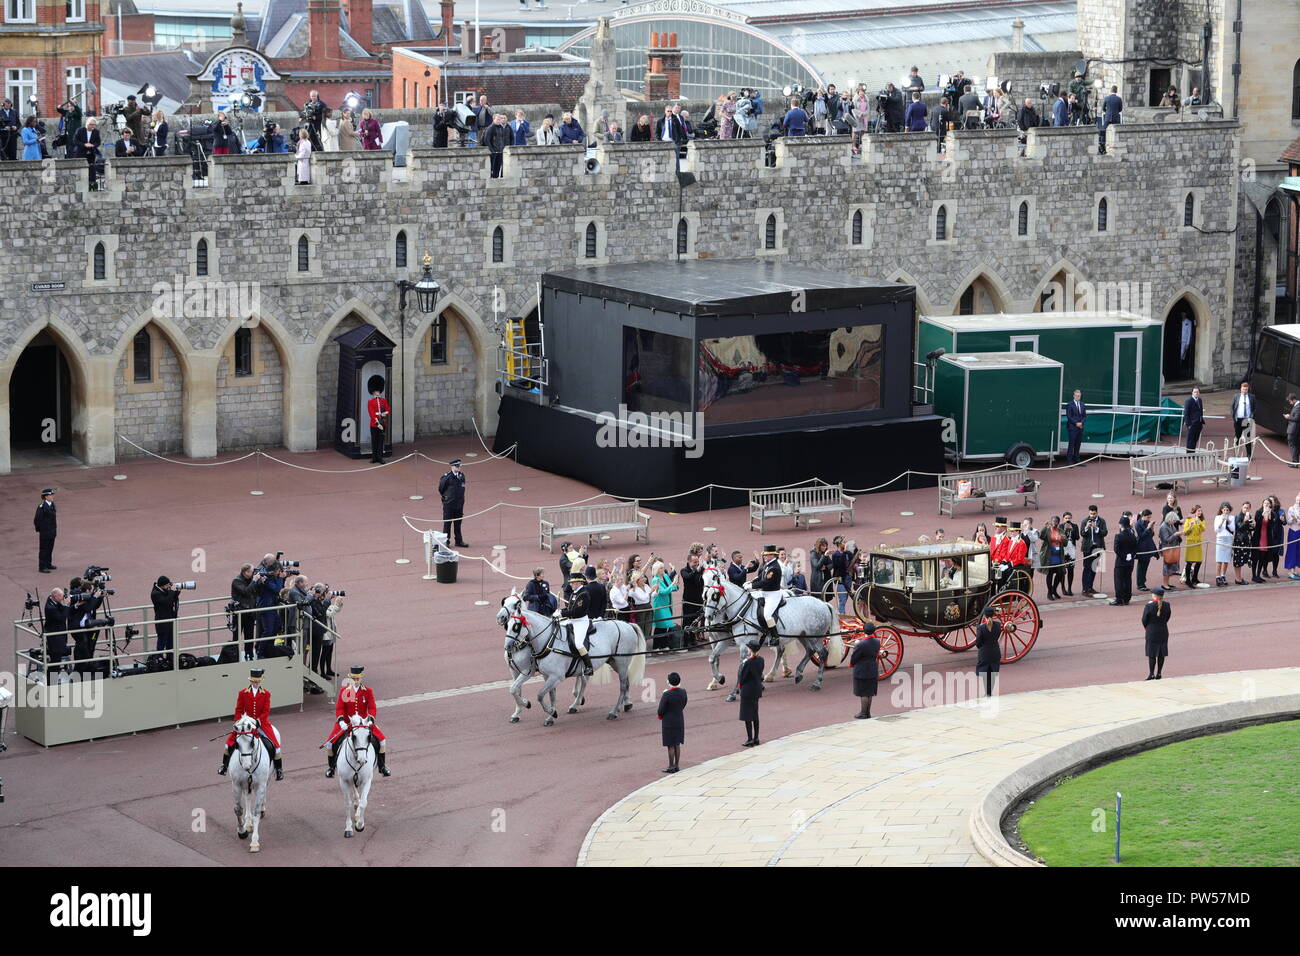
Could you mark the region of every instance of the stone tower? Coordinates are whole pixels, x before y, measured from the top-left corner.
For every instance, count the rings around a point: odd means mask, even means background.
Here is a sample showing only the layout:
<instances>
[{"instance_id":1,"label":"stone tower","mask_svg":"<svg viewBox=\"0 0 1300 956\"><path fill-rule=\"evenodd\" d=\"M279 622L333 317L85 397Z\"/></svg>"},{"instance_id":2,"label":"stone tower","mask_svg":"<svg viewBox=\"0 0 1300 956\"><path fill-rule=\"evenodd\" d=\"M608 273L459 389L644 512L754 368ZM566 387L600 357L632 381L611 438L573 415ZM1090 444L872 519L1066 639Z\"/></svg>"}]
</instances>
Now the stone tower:
<instances>
[{"instance_id":1,"label":"stone tower","mask_svg":"<svg viewBox=\"0 0 1300 956\"><path fill-rule=\"evenodd\" d=\"M619 123L619 127L626 130L626 99L618 90L616 73L617 55L608 17L600 17L597 22L596 31L592 39L590 57L590 77L578 102L576 111L579 121L588 133L593 132L595 122L603 112L608 112L610 119Z\"/></svg>"}]
</instances>

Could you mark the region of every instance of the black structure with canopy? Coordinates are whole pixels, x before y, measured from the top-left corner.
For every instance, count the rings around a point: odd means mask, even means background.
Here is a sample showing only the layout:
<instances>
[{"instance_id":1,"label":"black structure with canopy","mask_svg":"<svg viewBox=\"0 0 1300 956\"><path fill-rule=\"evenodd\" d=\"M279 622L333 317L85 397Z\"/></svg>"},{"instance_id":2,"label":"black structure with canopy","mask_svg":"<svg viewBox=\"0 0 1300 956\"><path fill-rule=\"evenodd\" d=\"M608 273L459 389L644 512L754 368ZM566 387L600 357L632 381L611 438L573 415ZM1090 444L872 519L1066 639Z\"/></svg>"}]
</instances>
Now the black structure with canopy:
<instances>
[{"instance_id":1,"label":"black structure with canopy","mask_svg":"<svg viewBox=\"0 0 1300 956\"><path fill-rule=\"evenodd\" d=\"M362 324L334 338L339 346L339 364L334 442L337 451L352 458L361 458L371 455L371 441L367 405L373 385L378 385L392 407L391 385L394 343L371 324ZM392 449L393 418L391 415L386 430L386 454ZM353 428L345 429L343 424L349 420L355 424Z\"/></svg>"}]
</instances>

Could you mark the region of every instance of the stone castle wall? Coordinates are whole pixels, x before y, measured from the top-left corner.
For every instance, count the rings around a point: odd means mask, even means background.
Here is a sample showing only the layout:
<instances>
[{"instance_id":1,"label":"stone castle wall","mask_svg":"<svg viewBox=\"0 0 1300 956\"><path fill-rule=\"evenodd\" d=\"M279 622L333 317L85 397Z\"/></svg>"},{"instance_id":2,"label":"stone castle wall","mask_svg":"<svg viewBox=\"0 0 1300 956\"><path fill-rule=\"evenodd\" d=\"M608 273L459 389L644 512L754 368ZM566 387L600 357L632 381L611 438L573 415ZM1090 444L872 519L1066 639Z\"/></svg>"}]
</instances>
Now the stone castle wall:
<instances>
[{"instance_id":1,"label":"stone castle wall","mask_svg":"<svg viewBox=\"0 0 1300 956\"><path fill-rule=\"evenodd\" d=\"M1161 316L1180 294L1193 298L1202 324L1196 366L1201 381L1225 381L1241 371L1242 347L1231 339L1238 176L1235 122L1113 127L1108 154L1097 155L1097 134L1090 129L1033 130L1025 156L1019 156L1014 131L952 133L946 157L929 134L868 136L860 163L852 159L843 137L778 141L775 168L765 167L760 141L695 142L681 165L696 181L680 187L671 150L657 143L602 146L599 174L586 174L581 147L530 147L507 150L504 178L490 180L485 151L414 149L401 169L384 153L329 153L314 157L312 185L295 186L291 156L215 157L207 187L193 186L189 161L179 156L111 164L106 190L88 193L81 161L0 164L0 214L25 226L4 240L10 281L0 289L0 376L6 381L25 343L48 327L81 374L78 446L91 464L112 460L116 392L106 386L136 330L153 320L178 343L186 382L182 445L193 456L257 444L313 449L327 432L334 397L327 342L343 322L367 321L399 340L395 281L415 277L426 249L450 310L448 367L421 365L430 317L407 310L407 368L395 370L397 391L415 412L410 433L459 428L473 415L486 434L494 427L495 318L528 314L542 272L610 262L673 260L679 216L690 225L689 256L772 260L913 282L922 312L952 313L965 286L981 274L1008 311L1032 311L1044 283L1063 268L1083 280L1149 283L1151 311ZM228 376L229 341L245 318L228 310L187 309L158 318L153 287L192 276L197 238L209 241L210 280L254 288L260 379L256 388ZM1182 227L1184 185L1196 185L1202 231ZM408 233L408 269L395 267L392 243L399 228ZM93 279L90 252L98 241L107 247L108 275ZM503 262L493 263L491 233L499 225L505 238ZM1108 197L1109 230L1095 231L1099 197ZM597 229L596 258L586 258L583 238L589 223ZM1017 235L1017 209L1031 204L1031 231ZM863 243L851 244L853 213L863 213ZM775 249L763 247L768 216L777 222ZM938 206L944 205L950 232L935 238ZM62 291L31 292L34 282L64 282ZM298 241L305 236L310 254L299 263ZM445 398L430 398L431 383L445 388Z\"/></svg>"}]
</instances>

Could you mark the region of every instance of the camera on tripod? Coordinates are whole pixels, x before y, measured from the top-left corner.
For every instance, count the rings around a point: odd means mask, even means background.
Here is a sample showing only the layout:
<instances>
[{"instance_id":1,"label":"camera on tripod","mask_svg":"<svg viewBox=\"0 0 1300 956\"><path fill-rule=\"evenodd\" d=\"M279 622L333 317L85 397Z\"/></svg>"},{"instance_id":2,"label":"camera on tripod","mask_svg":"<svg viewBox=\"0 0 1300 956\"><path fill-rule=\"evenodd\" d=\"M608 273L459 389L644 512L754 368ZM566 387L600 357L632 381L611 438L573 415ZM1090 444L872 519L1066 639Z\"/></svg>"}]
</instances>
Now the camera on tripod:
<instances>
[{"instance_id":1,"label":"camera on tripod","mask_svg":"<svg viewBox=\"0 0 1300 956\"><path fill-rule=\"evenodd\" d=\"M1040 99L1053 99L1057 97L1060 91L1060 84L1056 82L1045 82L1040 83Z\"/></svg>"}]
</instances>

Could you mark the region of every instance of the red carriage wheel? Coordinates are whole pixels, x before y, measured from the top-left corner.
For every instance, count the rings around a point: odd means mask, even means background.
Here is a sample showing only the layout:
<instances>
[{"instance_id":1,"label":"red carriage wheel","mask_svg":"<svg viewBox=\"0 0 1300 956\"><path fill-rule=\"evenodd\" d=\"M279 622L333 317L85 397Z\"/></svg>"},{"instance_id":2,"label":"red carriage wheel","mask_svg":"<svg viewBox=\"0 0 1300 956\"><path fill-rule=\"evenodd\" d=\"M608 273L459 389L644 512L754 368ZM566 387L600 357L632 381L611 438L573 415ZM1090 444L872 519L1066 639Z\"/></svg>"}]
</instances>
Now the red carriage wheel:
<instances>
[{"instance_id":1,"label":"red carriage wheel","mask_svg":"<svg viewBox=\"0 0 1300 956\"><path fill-rule=\"evenodd\" d=\"M890 626L876 626L874 636L880 640L880 649L878 655L878 680L885 680L891 677L898 669L901 664L904 650L902 637L898 630Z\"/></svg>"},{"instance_id":2,"label":"red carriage wheel","mask_svg":"<svg viewBox=\"0 0 1300 956\"><path fill-rule=\"evenodd\" d=\"M859 621L863 623L874 622L869 600L871 584L862 584L852 595L852 605L854 613Z\"/></svg>"},{"instance_id":3,"label":"red carriage wheel","mask_svg":"<svg viewBox=\"0 0 1300 956\"><path fill-rule=\"evenodd\" d=\"M1017 591L1003 591L992 598L989 606L993 607L1001 624L1002 663L1014 662L1025 656L1035 643L1041 626L1041 620L1037 606L1029 596Z\"/></svg>"},{"instance_id":4,"label":"red carriage wheel","mask_svg":"<svg viewBox=\"0 0 1300 956\"><path fill-rule=\"evenodd\" d=\"M932 636L941 647L953 652L960 652L968 650L974 646L976 633L976 624L971 624Z\"/></svg>"}]
</instances>

